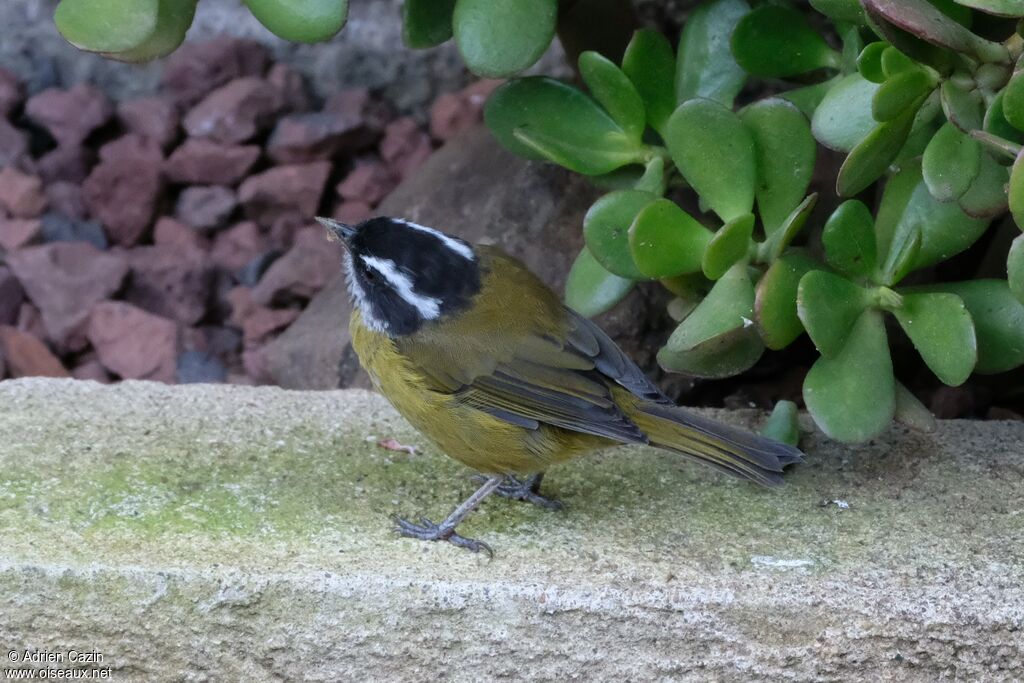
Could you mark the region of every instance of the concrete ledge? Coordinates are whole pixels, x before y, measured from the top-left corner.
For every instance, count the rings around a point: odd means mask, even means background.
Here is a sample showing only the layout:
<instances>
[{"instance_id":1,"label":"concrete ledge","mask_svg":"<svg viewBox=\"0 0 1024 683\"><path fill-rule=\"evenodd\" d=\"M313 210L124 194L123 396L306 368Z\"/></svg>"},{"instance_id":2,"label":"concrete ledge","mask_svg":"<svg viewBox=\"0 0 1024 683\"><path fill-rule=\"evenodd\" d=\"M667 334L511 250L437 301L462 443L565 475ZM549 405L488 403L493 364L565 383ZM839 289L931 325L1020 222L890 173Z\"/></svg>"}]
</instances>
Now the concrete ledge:
<instances>
[{"instance_id":1,"label":"concrete ledge","mask_svg":"<svg viewBox=\"0 0 1024 683\"><path fill-rule=\"evenodd\" d=\"M112 680L488 680L499 677L551 680L753 679L858 680L1013 679L1021 674L1024 612L1024 424L949 422L927 436L895 430L880 441L852 450L810 437L809 460L781 491L763 491L647 449L620 449L557 468L546 483L569 507L559 514L501 500L488 501L464 530L496 547L493 562L446 545L399 540L389 533L389 515L424 513L437 519L473 487L462 467L427 448L421 456L385 451L374 444L382 436L425 445L379 396L361 391L306 393L268 389L127 383L112 387L58 380L20 380L0 384L0 669L12 668L7 651L99 651L112 671ZM725 418L745 424L756 415L731 413Z\"/></svg>"}]
</instances>

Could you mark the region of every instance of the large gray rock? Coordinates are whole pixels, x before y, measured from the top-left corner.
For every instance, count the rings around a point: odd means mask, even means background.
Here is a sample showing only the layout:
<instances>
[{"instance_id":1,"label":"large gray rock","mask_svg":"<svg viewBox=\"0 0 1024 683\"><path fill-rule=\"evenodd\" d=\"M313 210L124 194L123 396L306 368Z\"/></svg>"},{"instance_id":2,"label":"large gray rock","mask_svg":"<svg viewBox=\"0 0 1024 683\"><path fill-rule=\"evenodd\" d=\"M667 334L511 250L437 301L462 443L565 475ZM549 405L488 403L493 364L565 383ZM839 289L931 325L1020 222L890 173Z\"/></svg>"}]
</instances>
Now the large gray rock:
<instances>
[{"instance_id":1,"label":"large gray rock","mask_svg":"<svg viewBox=\"0 0 1024 683\"><path fill-rule=\"evenodd\" d=\"M473 243L494 244L522 261L557 292L561 292L571 265L583 245L581 228L584 214L600 193L580 176L546 163L527 161L502 148L482 125L443 147L413 176L397 188L379 207L377 214L406 218L459 236ZM274 382L288 388L322 389L365 384L350 348L347 324L351 308L341 275L316 296L298 322L268 347L266 353ZM661 345L648 337L647 317L662 315L664 298L654 287L633 294L612 313L598 319L602 326L640 362L650 366L651 353Z\"/></svg>"},{"instance_id":2,"label":"large gray rock","mask_svg":"<svg viewBox=\"0 0 1024 683\"><path fill-rule=\"evenodd\" d=\"M463 531L495 546L493 562L451 546L395 538L390 515L439 517L473 489L464 468L434 451L376 395L362 391L302 392L207 385L178 387L132 382L109 387L65 380L18 380L0 385L0 670L15 668L7 653L99 651L116 681L245 680L718 680L859 681L1018 680L1024 668L1024 452L1024 423L944 422L929 436L897 429L856 449L806 437L807 460L779 490L763 490L648 448L625 448L555 467L544 488L568 504L560 514L505 500L487 500ZM384 436L425 449L416 455L385 451L374 444ZM706 411L748 425L759 415Z\"/></svg>"}]
</instances>

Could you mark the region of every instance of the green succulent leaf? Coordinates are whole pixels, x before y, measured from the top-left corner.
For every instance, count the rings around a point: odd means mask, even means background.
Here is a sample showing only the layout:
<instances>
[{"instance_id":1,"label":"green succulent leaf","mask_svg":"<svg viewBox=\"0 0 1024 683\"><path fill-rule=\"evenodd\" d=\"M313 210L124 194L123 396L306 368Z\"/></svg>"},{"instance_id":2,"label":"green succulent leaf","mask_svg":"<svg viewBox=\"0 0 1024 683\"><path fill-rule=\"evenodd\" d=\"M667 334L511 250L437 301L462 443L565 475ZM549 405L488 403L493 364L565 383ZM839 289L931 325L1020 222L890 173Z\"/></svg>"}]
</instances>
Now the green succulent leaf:
<instances>
[{"instance_id":1,"label":"green succulent leaf","mask_svg":"<svg viewBox=\"0 0 1024 683\"><path fill-rule=\"evenodd\" d=\"M851 151L841 167L836 183L837 193L843 197L850 197L860 193L882 176L897 157L908 138L913 127L916 108L909 108L894 120L879 124Z\"/></svg>"},{"instance_id":2,"label":"green succulent leaf","mask_svg":"<svg viewBox=\"0 0 1024 683\"><path fill-rule=\"evenodd\" d=\"M456 0L453 18L453 32L459 51L470 70L477 75L494 78L511 76L534 64L548 48L555 33L558 4L557 0Z\"/></svg>"},{"instance_id":3,"label":"green succulent leaf","mask_svg":"<svg viewBox=\"0 0 1024 683\"><path fill-rule=\"evenodd\" d=\"M768 349L779 350L785 348L804 332L804 328L798 316L797 299L800 280L809 271L820 268L818 263L801 252L793 250L775 260L758 282L755 301L755 320L760 335Z\"/></svg>"},{"instance_id":4,"label":"green succulent leaf","mask_svg":"<svg viewBox=\"0 0 1024 683\"><path fill-rule=\"evenodd\" d=\"M838 68L842 59L808 23L803 13L787 6L769 4L760 6L745 15L737 24L731 39L732 52L738 64L750 74L765 77L788 77L827 67Z\"/></svg>"},{"instance_id":5,"label":"green succulent leaf","mask_svg":"<svg viewBox=\"0 0 1024 683\"><path fill-rule=\"evenodd\" d=\"M61 0L55 11L54 20L59 31L66 40L79 49L104 53L117 53L136 48L149 38L156 29L160 5L160 0Z\"/></svg>"},{"instance_id":6,"label":"green succulent leaf","mask_svg":"<svg viewBox=\"0 0 1024 683\"><path fill-rule=\"evenodd\" d=\"M1018 155L1013 165L1010 175L1008 189L1008 198L1009 208L1015 222L1020 229L1024 230L1024 152Z\"/></svg>"},{"instance_id":7,"label":"green succulent leaf","mask_svg":"<svg viewBox=\"0 0 1024 683\"><path fill-rule=\"evenodd\" d=\"M803 199L813 176L817 148L806 117L792 104L784 100L772 98L762 100L743 109L740 113L741 119L753 136L756 157L757 181L755 193L759 210L767 234L779 228L793 210Z\"/></svg>"},{"instance_id":8,"label":"green succulent leaf","mask_svg":"<svg viewBox=\"0 0 1024 683\"><path fill-rule=\"evenodd\" d=\"M327 40L341 29L347 18L348 0L243 0L251 12L266 28L279 37L289 41L311 43Z\"/></svg>"},{"instance_id":9,"label":"green succulent leaf","mask_svg":"<svg viewBox=\"0 0 1024 683\"><path fill-rule=\"evenodd\" d=\"M890 179L886 185L876 218L876 234L879 244L879 254L888 254L892 265L893 245L906 243L908 234L914 230L920 230L920 248L911 260L906 263L907 271L890 273L897 278L886 284L898 281L903 274L946 260L970 247L984 232L988 225L988 220L969 217L956 203L942 203L934 198L925 183L920 166L909 164Z\"/></svg>"},{"instance_id":10,"label":"green succulent leaf","mask_svg":"<svg viewBox=\"0 0 1024 683\"><path fill-rule=\"evenodd\" d=\"M629 293L634 285L634 280L619 277L605 270L585 246L574 262L568 275L565 290L565 302L567 306L585 317L593 317L611 309Z\"/></svg>"},{"instance_id":11,"label":"green succulent leaf","mask_svg":"<svg viewBox=\"0 0 1024 683\"><path fill-rule=\"evenodd\" d=\"M975 34L926 0L863 0L868 12L882 17L885 21L927 42L956 52L973 55L984 61L1005 61L1008 57L1006 49L997 43L986 40Z\"/></svg>"},{"instance_id":12,"label":"green succulent leaf","mask_svg":"<svg viewBox=\"0 0 1024 683\"><path fill-rule=\"evenodd\" d=\"M840 352L833 357L822 356L815 362L804 381L803 396L808 410L818 426L828 437L845 442L861 442L876 436L884 430L895 416L895 382L882 313L867 309L857 320Z\"/></svg>"},{"instance_id":13,"label":"green succulent leaf","mask_svg":"<svg viewBox=\"0 0 1024 683\"><path fill-rule=\"evenodd\" d=\"M1014 296L1005 280L985 279L915 288L916 291L943 291L955 294L962 299L973 320L976 334L978 359L975 372L982 374L995 374L1009 371L1024 364L1024 304Z\"/></svg>"},{"instance_id":14,"label":"green succulent leaf","mask_svg":"<svg viewBox=\"0 0 1024 683\"><path fill-rule=\"evenodd\" d=\"M452 22L456 0L405 0L402 7L403 23L403 42L410 48L419 49L432 48L445 42L453 36Z\"/></svg>"},{"instance_id":15,"label":"green succulent leaf","mask_svg":"<svg viewBox=\"0 0 1024 683\"><path fill-rule=\"evenodd\" d=\"M629 246L636 266L643 275L650 278L662 278L700 271L703 254L713 234L671 200L657 199L642 209L633 221L628 233Z\"/></svg>"},{"instance_id":16,"label":"green succulent leaf","mask_svg":"<svg viewBox=\"0 0 1024 683\"><path fill-rule=\"evenodd\" d=\"M622 129L626 135L639 143L645 129L646 115L643 102L639 93L626 74L607 58L594 51L586 51L580 55L579 62L580 73L595 99Z\"/></svg>"},{"instance_id":17,"label":"green succulent leaf","mask_svg":"<svg viewBox=\"0 0 1024 683\"><path fill-rule=\"evenodd\" d=\"M805 274L800 281L797 300L797 310L799 318L818 350L825 356L834 356L840 353L853 327L869 303L868 291L844 278L822 270L814 270Z\"/></svg>"},{"instance_id":18,"label":"green succulent leaf","mask_svg":"<svg viewBox=\"0 0 1024 683\"><path fill-rule=\"evenodd\" d=\"M771 262L778 258L800 232L812 213L817 203L818 193L813 193L805 198L789 215L778 229L768 234L766 240L761 246L759 257L762 262Z\"/></svg>"},{"instance_id":19,"label":"green succulent leaf","mask_svg":"<svg viewBox=\"0 0 1024 683\"><path fill-rule=\"evenodd\" d=\"M850 200L840 205L826 223L822 236L826 257L830 265L851 278L867 278L875 271L877 264L877 246L875 235L874 219L868 207L860 201Z\"/></svg>"},{"instance_id":20,"label":"green succulent leaf","mask_svg":"<svg viewBox=\"0 0 1024 683\"><path fill-rule=\"evenodd\" d=\"M996 161L990 154L982 152L979 172L966 193L958 199L958 203L964 213L973 218L986 219L992 219L1005 213L1008 208L1008 200L1007 187L1010 175L1010 170Z\"/></svg>"},{"instance_id":21,"label":"green succulent leaf","mask_svg":"<svg viewBox=\"0 0 1024 683\"><path fill-rule=\"evenodd\" d=\"M810 0L810 4L814 9L823 14L838 22L845 22L861 26L865 25L865 20L863 8L858 0Z\"/></svg>"},{"instance_id":22,"label":"green succulent leaf","mask_svg":"<svg viewBox=\"0 0 1024 683\"><path fill-rule=\"evenodd\" d=\"M679 106L668 121L666 143L678 169L707 205L726 223L753 210L757 178L757 167L754 137L738 115L717 102L705 99L693 99Z\"/></svg>"},{"instance_id":23,"label":"green succulent leaf","mask_svg":"<svg viewBox=\"0 0 1024 683\"><path fill-rule=\"evenodd\" d=\"M675 57L669 42L661 33L648 29L637 30L626 49L621 68L629 78L642 98L650 125L663 135L666 124L677 104L674 88L676 73Z\"/></svg>"},{"instance_id":24,"label":"green succulent leaf","mask_svg":"<svg viewBox=\"0 0 1024 683\"><path fill-rule=\"evenodd\" d=\"M1020 131L1024 131L1024 73L1018 71L1010 80L1002 91L1003 97L1003 113L1006 121Z\"/></svg>"},{"instance_id":25,"label":"green succulent leaf","mask_svg":"<svg viewBox=\"0 0 1024 683\"><path fill-rule=\"evenodd\" d=\"M890 46L886 43L882 41L876 41L865 46L858 57L857 62L857 70L863 78L873 83L880 84L884 83L886 79L886 75L882 65L882 55Z\"/></svg>"},{"instance_id":26,"label":"green succulent leaf","mask_svg":"<svg viewBox=\"0 0 1024 683\"><path fill-rule=\"evenodd\" d=\"M831 79L810 85L779 93L777 97L793 104L809 119L811 119L829 91L842 77L836 76Z\"/></svg>"},{"instance_id":27,"label":"green succulent leaf","mask_svg":"<svg viewBox=\"0 0 1024 683\"><path fill-rule=\"evenodd\" d=\"M940 97L943 110L948 120L966 133L982 129L985 111L983 98L977 90L969 89L953 80L945 80L940 87Z\"/></svg>"},{"instance_id":28,"label":"green succulent leaf","mask_svg":"<svg viewBox=\"0 0 1024 683\"><path fill-rule=\"evenodd\" d=\"M935 83L930 75L921 69L912 69L895 74L887 79L876 92L872 102L872 114L875 120L881 122L893 121L911 110L915 113L923 100L935 87Z\"/></svg>"},{"instance_id":29,"label":"green succulent leaf","mask_svg":"<svg viewBox=\"0 0 1024 683\"><path fill-rule=\"evenodd\" d=\"M658 196L663 196L666 190L667 179L665 171L665 162L663 156L655 156L649 160L644 169L643 175L633 184L633 189L652 193Z\"/></svg>"},{"instance_id":30,"label":"green succulent leaf","mask_svg":"<svg viewBox=\"0 0 1024 683\"><path fill-rule=\"evenodd\" d=\"M957 3L966 7L980 10L993 15L1014 18L1024 17L1024 0L956 0Z\"/></svg>"},{"instance_id":31,"label":"green succulent leaf","mask_svg":"<svg viewBox=\"0 0 1024 683\"><path fill-rule=\"evenodd\" d=\"M936 424L936 420L928 408L901 383L897 381L895 385L896 389L895 396L895 420L915 430L926 432L934 431Z\"/></svg>"},{"instance_id":32,"label":"green succulent leaf","mask_svg":"<svg viewBox=\"0 0 1024 683\"><path fill-rule=\"evenodd\" d=\"M959 386L968 378L977 361L977 343L972 319L962 300L954 294L934 293L910 293L902 295L902 305L892 312L928 366L943 383L952 386Z\"/></svg>"},{"instance_id":33,"label":"green succulent leaf","mask_svg":"<svg viewBox=\"0 0 1024 683\"><path fill-rule=\"evenodd\" d=\"M682 32L678 51L675 90L677 103L681 103L694 98L705 98L717 101L730 108L745 82L747 73L736 63L730 48L729 39L739 21L751 9L745 0L706 0L692 12Z\"/></svg>"},{"instance_id":34,"label":"green succulent leaf","mask_svg":"<svg viewBox=\"0 0 1024 683\"><path fill-rule=\"evenodd\" d=\"M952 123L947 122L930 141L924 153L922 163L923 177L933 197L942 202L955 201L967 193L980 171L982 155L981 145L976 140L965 134Z\"/></svg>"},{"instance_id":35,"label":"green succulent leaf","mask_svg":"<svg viewBox=\"0 0 1024 683\"><path fill-rule=\"evenodd\" d=\"M659 198L656 194L632 190L620 190L604 195L591 206L584 218L583 226L584 238L590 254L606 269L617 276L633 280L647 279L637 267L633 259L629 244L629 229L641 210Z\"/></svg>"},{"instance_id":36,"label":"green succulent leaf","mask_svg":"<svg viewBox=\"0 0 1024 683\"><path fill-rule=\"evenodd\" d=\"M754 288L745 264L740 263L734 266L718 281L700 304L681 322L657 356L660 366L671 372L681 372L702 377L715 378L732 376L751 368L764 352L764 346L752 322L754 297Z\"/></svg>"},{"instance_id":37,"label":"green succulent leaf","mask_svg":"<svg viewBox=\"0 0 1024 683\"><path fill-rule=\"evenodd\" d=\"M919 69L918 65L912 59L895 47L889 45L882 52L880 64L882 70L883 76L887 79L908 71Z\"/></svg>"},{"instance_id":38,"label":"green succulent leaf","mask_svg":"<svg viewBox=\"0 0 1024 683\"><path fill-rule=\"evenodd\" d=\"M1003 104L1005 91L999 91L990 103L983 120L983 130L999 138L1020 144L1024 141L1024 133L1007 121Z\"/></svg>"},{"instance_id":39,"label":"green succulent leaf","mask_svg":"<svg viewBox=\"0 0 1024 683\"><path fill-rule=\"evenodd\" d=\"M165 56L171 53L181 45L193 21L198 0L161 0L157 20L157 26L151 35L139 45L131 49L117 53L108 53L104 56L124 62L135 63L145 62Z\"/></svg>"},{"instance_id":40,"label":"green succulent leaf","mask_svg":"<svg viewBox=\"0 0 1024 683\"><path fill-rule=\"evenodd\" d=\"M889 22L883 17L867 8L865 15L867 25L878 35L914 61L931 67L941 74L946 75L951 71L956 60L954 54L948 50L925 41L912 33L908 32Z\"/></svg>"},{"instance_id":41,"label":"green succulent leaf","mask_svg":"<svg viewBox=\"0 0 1024 683\"><path fill-rule=\"evenodd\" d=\"M530 77L512 80L498 88L489 99L485 107L485 122L502 145L521 156L534 159L549 159L574 171L588 175L602 175L629 164L642 162L646 154L646 146L629 137L615 121L591 98L574 87L556 80L542 77Z\"/></svg>"},{"instance_id":42,"label":"green succulent leaf","mask_svg":"<svg viewBox=\"0 0 1024 683\"><path fill-rule=\"evenodd\" d=\"M818 142L836 151L849 152L871 132L877 124L872 115L872 99L880 86L867 80L858 73L840 78L828 92L815 111L812 120L812 131Z\"/></svg>"},{"instance_id":43,"label":"green succulent leaf","mask_svg":"<svg viewBox=\"0 0 1024 683\"><path fill-rule=\"evenodd\" d=\"M799 435L798 408L792 401L780 400L774 407L771 414L761 430L761 435L779 442L794 446L799 443Z\"/></svg>"},{"instance_id":44,"label":"green succulent leaf","mask_svg":"<svg viewBox=\"0 0 1024 683\"><path fill-rule=\"evenodd\" d=\"M1024 233L1013 240L1009 250L1007 263L1008 283L1011 292L1024 304Z\"/></svg>"},{"instance_id":45,"label":"green succulent leaf","mask_svg":"<svg viewBox=\"0 0 1024 683\"><path fill-rule=\"evenodd\" d=\"M755 219L754 214L745 214L727 223L717 231L707 245L702 258L702 270L707 279L716 280L722 277L734 264L746 259L749 253L753 234Z\"/></svg>"}]
</instances>

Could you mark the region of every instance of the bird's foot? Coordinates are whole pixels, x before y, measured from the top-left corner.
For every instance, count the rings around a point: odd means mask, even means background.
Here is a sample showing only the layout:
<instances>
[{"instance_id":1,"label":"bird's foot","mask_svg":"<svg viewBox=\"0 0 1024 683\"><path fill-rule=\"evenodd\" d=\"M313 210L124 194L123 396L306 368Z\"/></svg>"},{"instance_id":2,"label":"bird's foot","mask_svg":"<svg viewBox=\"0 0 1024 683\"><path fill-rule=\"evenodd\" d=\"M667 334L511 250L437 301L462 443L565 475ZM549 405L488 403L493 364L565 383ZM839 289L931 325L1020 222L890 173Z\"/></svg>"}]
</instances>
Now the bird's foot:
<instances>
[{"instance_id":1,"label":"bird's foot","mask_svg":"<svg viewBox=\"0 0 1024 683\"><path fill-rule=\"evenodd\" d=\"M540 477L536 475L521 480L511 475L507 475L501 485L494 491L495 495L512 500L527 502L546 509L554 511L563 510L564 504L557 500L543 496L539 493ZM474 478L482 480L485 478L479 476Z\"/></svg>"},{"instance_id":2,"label":"bird's foot","mask_svg":"<svg viewBox=\"0 0 1024 683\"><path fill-rule=\"evenodd\" d=\"M485 551L491 559L494 555L493 551L489 545L481 541L467 538L455 533L455 528L440 524L436 524L424 517L420 518L421 524L416 524L407 520L395 517L396 525L395 530L400 536L429 541L446 541L454 545L475 552Z\"/></svg>"}]
</instances>

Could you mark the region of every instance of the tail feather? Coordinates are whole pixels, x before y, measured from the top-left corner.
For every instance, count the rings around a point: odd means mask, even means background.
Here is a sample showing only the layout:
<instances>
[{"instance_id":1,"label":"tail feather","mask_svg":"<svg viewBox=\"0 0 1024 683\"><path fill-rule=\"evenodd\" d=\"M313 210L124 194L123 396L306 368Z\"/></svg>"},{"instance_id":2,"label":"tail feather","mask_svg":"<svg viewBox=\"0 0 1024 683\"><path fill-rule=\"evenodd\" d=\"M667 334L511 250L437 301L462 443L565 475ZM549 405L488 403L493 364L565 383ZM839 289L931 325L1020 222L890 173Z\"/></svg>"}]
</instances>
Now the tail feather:
<instances>
[{"instance_id":1,"label":"tail feather","mask_svg":"<svg viewBox=\"0 0 1024 683\"><path fill-rule=\"evenodd\" d=\"M803 461L803 454L797 448L727 425L705 418L675 406L645 402L636 406L636 411L628 416L646 433L652 445L685 455L739 477L752 480L765 486L776 486L782 484L782 474L785 467Z\"/></svg>"}]
</instances>

